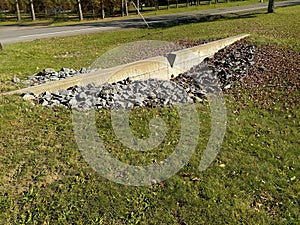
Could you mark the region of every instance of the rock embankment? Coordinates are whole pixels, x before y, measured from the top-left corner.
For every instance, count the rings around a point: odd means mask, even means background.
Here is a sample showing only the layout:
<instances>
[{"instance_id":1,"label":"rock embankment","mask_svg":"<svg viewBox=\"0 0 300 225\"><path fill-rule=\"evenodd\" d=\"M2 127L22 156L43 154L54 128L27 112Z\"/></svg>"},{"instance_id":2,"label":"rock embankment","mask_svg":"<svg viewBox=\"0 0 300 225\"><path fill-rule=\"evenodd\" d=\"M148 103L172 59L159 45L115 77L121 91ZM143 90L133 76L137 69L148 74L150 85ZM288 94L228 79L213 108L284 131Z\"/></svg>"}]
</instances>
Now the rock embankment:
<instances>
[{"instance_id":1,"label":"rock embankment","mask_svg":"<svg viewBox=\"0 0 300 225\"><path fill-rule=\"evenodd\" d=\"M136 81L132 81L129 79L110 84L105 84L97 86L93 84L85 86L75 86L67 89L54 92L45 92L37 96L32 93L23 93L24 98L35 98L38 103L46 107L62 106L74 109L103 108L129 109L136 106L145 106L149 107L160 106L164 106L178 103L197 102L202 101L207 93L215 93L230 88L232 83L240 80L247 76L251 67L255 64L254 57L256 49L253 45L249 45L246 41L242 40L223 49L216 53L213 58L207 59L203 62L169 81L153 79ZM84 73L89 71L84 69L77 71L65 68L59 72L53 71L47 71L34 75L34 79L38 82L45 82L52 79L63 79L77 73Z\"/></svg>"},{"instance_id":2,"label":"rock embankment","mask_svg":"<svg viewBox=\"0 0 300 225\"><path fill-rule=\"evenodd\" d=\"M61 70L57 71L55 69L51 68L47 68L37 73L27 77L28 79L25 81L23 81L24 84L28 86L34 86L42 84L47 82L60 80L75 76L77 75L91 72L91 70L87 70L86 68L82 68L78 70L76 70L68 68L61 68ZM13 82L19 82L21 81L17 78L14 78Z\"/></svg>"}]
</instances>

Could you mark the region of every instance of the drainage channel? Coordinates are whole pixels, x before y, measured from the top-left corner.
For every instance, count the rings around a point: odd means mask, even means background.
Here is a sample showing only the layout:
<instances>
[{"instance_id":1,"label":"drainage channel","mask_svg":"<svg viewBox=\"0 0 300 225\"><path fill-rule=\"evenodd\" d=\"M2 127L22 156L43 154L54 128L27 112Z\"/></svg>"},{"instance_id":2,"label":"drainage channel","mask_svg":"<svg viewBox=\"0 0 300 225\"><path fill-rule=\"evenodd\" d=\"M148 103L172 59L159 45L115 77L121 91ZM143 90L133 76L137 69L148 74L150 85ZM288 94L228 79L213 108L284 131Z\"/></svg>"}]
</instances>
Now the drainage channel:
<instances>
[{"instance_id":1,"label":"drainage channel","mask_svg":"<svg viewBox=\"0 0 300 225\"><path fill-rule=\"evenodd\" d=\"M131 81L140 80L156 79L163 80L169 80L187 71L194 66L198 65L206 58L212 57L216 52L233 43L249 36L247 33L211 42L201 45L169 53L167 56L159 56L113 67L94 71L61 80L49 82L39 85L4 93L0 95L6 95L28 93L30 92L36 95L46 92L56 92L60 90L64 90L76 86L99 85L110 83L121 82L129 78Z\"/></svg>"}]
</instances>

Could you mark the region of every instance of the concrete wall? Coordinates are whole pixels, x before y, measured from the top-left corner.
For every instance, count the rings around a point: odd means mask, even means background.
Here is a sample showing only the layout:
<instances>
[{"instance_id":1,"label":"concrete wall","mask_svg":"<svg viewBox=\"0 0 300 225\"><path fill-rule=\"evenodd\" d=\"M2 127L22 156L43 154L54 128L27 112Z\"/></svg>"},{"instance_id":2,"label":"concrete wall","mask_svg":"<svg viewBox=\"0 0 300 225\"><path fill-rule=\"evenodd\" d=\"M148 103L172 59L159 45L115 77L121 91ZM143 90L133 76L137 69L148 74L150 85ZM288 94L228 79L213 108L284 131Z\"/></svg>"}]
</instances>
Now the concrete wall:
<instances>
[{"instance_id":1,"label":"concrete wall","mask_svg":"<svg viewBox=\"0 0 300 225\"><path fill-rule=\"evenodd\" d=\"M133 80L137 80L153 78L164 79L170 79L172 75L176 76L188 70L195 65L197 65L203 61L207 57L211 57L219 50L239 40L248 36L250 36L245 34L214 41L209 43L178 51L171 53L176 55L173 67L172 68L167 58L162 56L155 57L111 68L96 71L87 74L83 74L73 77L58 81L51 82L10 92L3 94L16 94L31 91L36 94L39 94L46 91L54 91L67 88L76 85L86 85L90 83L94 83L98 85L108 82L110 83L115 82L129 78Z\"/></svg>"}]
</instances>

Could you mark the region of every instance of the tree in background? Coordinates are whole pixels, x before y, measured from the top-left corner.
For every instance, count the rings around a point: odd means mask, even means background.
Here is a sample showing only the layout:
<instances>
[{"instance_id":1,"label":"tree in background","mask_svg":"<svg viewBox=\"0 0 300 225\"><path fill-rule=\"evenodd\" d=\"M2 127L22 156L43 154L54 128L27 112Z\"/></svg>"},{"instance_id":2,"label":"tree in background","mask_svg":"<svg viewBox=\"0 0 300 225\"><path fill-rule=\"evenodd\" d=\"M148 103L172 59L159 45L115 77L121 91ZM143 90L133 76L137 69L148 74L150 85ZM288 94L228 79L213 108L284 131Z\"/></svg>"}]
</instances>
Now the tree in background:
<instances>
[{"instance_id":1,"label":"tree in background","mask_svg":"<svg viewBox=\"0 0 300 225\"><path fill-rule=\"evenodd\" d=\"M1 11L6 11L6 10L10 11L14 11L12 7L14 4L13 2L13 4L8 0L2 0L1 3Z\"/></svg>"},{"instance_id":2,"label":"tree in background","mask_svg":"<svg viewBox=\"0 0 300 225\"><path fill-rule=\"evenodd\" d=\"M124 14L124 0L121 0L121 15L123 18Z\"/></svg>"},{"instance_id":3,"label":"tree in background","mask_svg":"<svg viewBox=\"0 0 300 225\"><path fill-rule=\"evenodd\" d=\"M155 0L155 10L158 11L159 9L159 0Z\"/></svg>"},{"instance_id":4,"label":"tree in background","mask_svg":"<svg viewBox=\"0 0 300 225\"><path fill-rule=\"evenodd\" d=\"M16 9L17 19L19 21L21 21L21 16L20 12L19 1L17 0L15 0L15 5Z\"/></svg>"},{"instance_id":5,"label":"tree in background","mask_svg":"<svg viewBox=\"0 0 300 225\"><path fill-rule=\"evenodd\" d=\"M129 15L128 4L128 0L125 0L125 11L127 17Z\"/></svg>"},{"instance_id":6,"label":"tree in background","mask_svg":"<svg viewBox=\"0 0 300 225\"><path fill-rule=\"evenodd\" d=\"M100 0L101 14L101 18L104 19L105 17L105 13L104 4L104 0Z\"/></svg>"},{"instance_id":7,"label":"tree in background","mask_svg":"<svg viewBox=\"0 0 300 225\"><path fill-rule=\"evenodd\" d=\"M121 3L120 8L122 18L124 15L128 16L128 0L122 0L118 3Z\"/></svg>"},{"instance_id":8,"label":"tree in background","mask_svg":"<svg viewBox=\"0 0 300 225\"><path fill-rule=\"evenodd\" d=\"M32 20L35 21L36 20L34 7L33 0L30 0L30 7Z\"/></svg>"},{"instance_id":9,"label":"tree in background","mask_svg":"<svg viewBox=\"0 0 300 225\"><path fill-rule=\"evenodd\" d=\"M269 0L268 5L268 13L273 13L274 11L274 0Z\"/></svg>"},{"instance_id":10,"label":"tree in background","mask_svg":"<svg viewBox=\"0 0 300 225\"><path fill-rule=\"evenodd\" d=\"M41 1L41 0L37 2L39 2L38 6L36 6L39 11L37 12L42 12L43 10L45 14L45 18L46 16L47 18L50 13L51 9L55 8L55 3L51 0L43 0Z\"/></svg>"},{"instance_id":11,"label":"tree in background","mask_svg":"<svg viewBox=\"0 0 300 225\"><path fill-rule=\"evenodd\" d=\"M77 0L78 10L79 16L79 20L82 21L83 19L83 15L82 11L81 2L80 0Z\"/></svg>"},{"instance_id":12,"label":"tree in background","mask_svg":"<svg viewBox=\"0 0 300 225\"><path fill-rule=\"evenodd\" d=\"M8 11L11 13L15 13L19 22L21 19L21 12L25 12L27 16L30 12L32 20L34 20L38 17L43 17L47 18L52 17L58 18L61 16L67 18L75 13L78 14L79 19L83 21L83 17L88 17L92 16L94 19L98 17L105 19L106 15L110 16L117 15L128 15L128 2L133 1L138 9L142 10L142 6L151 7L155 7L156 12L160 6L166 6L168 10L172 4L176 4L177 9L181 3L186 6L193 5L199 5L200 0L0 0L0 9L3 11ZM270 6L274 5L274 0L269 0ZM270 11L268 8L268 12L273 12L272 6ZM131 12L133 9L131 6L130 8Z\"/></svg>"},{"instance_id":13,"label":"tree in background","mask_svg":"<svg viewBox=\"0 0 300 225\"><path fill-rule=\"evenodd\" d=\"M91 5L92 3L92 9L93 19L95 19L97 12L101 11L99 10L100 8L100 1L96 0L92 0Z\"/></svg>"}]
</instances>

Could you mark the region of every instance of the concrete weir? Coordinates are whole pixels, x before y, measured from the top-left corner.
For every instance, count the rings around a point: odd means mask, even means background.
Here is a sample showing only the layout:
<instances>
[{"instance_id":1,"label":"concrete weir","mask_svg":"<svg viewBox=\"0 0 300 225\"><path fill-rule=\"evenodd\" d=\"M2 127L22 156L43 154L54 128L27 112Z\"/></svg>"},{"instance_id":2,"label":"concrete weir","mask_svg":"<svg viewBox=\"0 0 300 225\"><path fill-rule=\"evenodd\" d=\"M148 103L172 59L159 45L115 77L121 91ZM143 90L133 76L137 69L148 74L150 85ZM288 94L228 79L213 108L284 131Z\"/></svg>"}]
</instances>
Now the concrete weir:
<instances>
[{"instance_id":1,"label":"concrete weir","mask_svg":"<svg viewBox=\"0 0 300 225\"><path fill-rule=\"evenodd\" d=\"M190 48L177 51L170 53L167 57L161 56L154 57L139 61L110 68L98 70L86 74L82 74L62 80L50 82L39 85L13 91L1 94L7 95L12 94L19 94L30 91L36 94L39 94L48 91L53 92L61 89L65 89L77 85L81 85L83 86L92 83L99 85L106 82L111 83L126 79L128 77L132 80L140 80L152 78L165 79L169 79L173 76L176 76L188 70L195 65L197 65L202 62L205 58L213 56L217 51L239 40L249 36L247 33L235 36L226 38Z\"/></svg>"}]
</instances>

